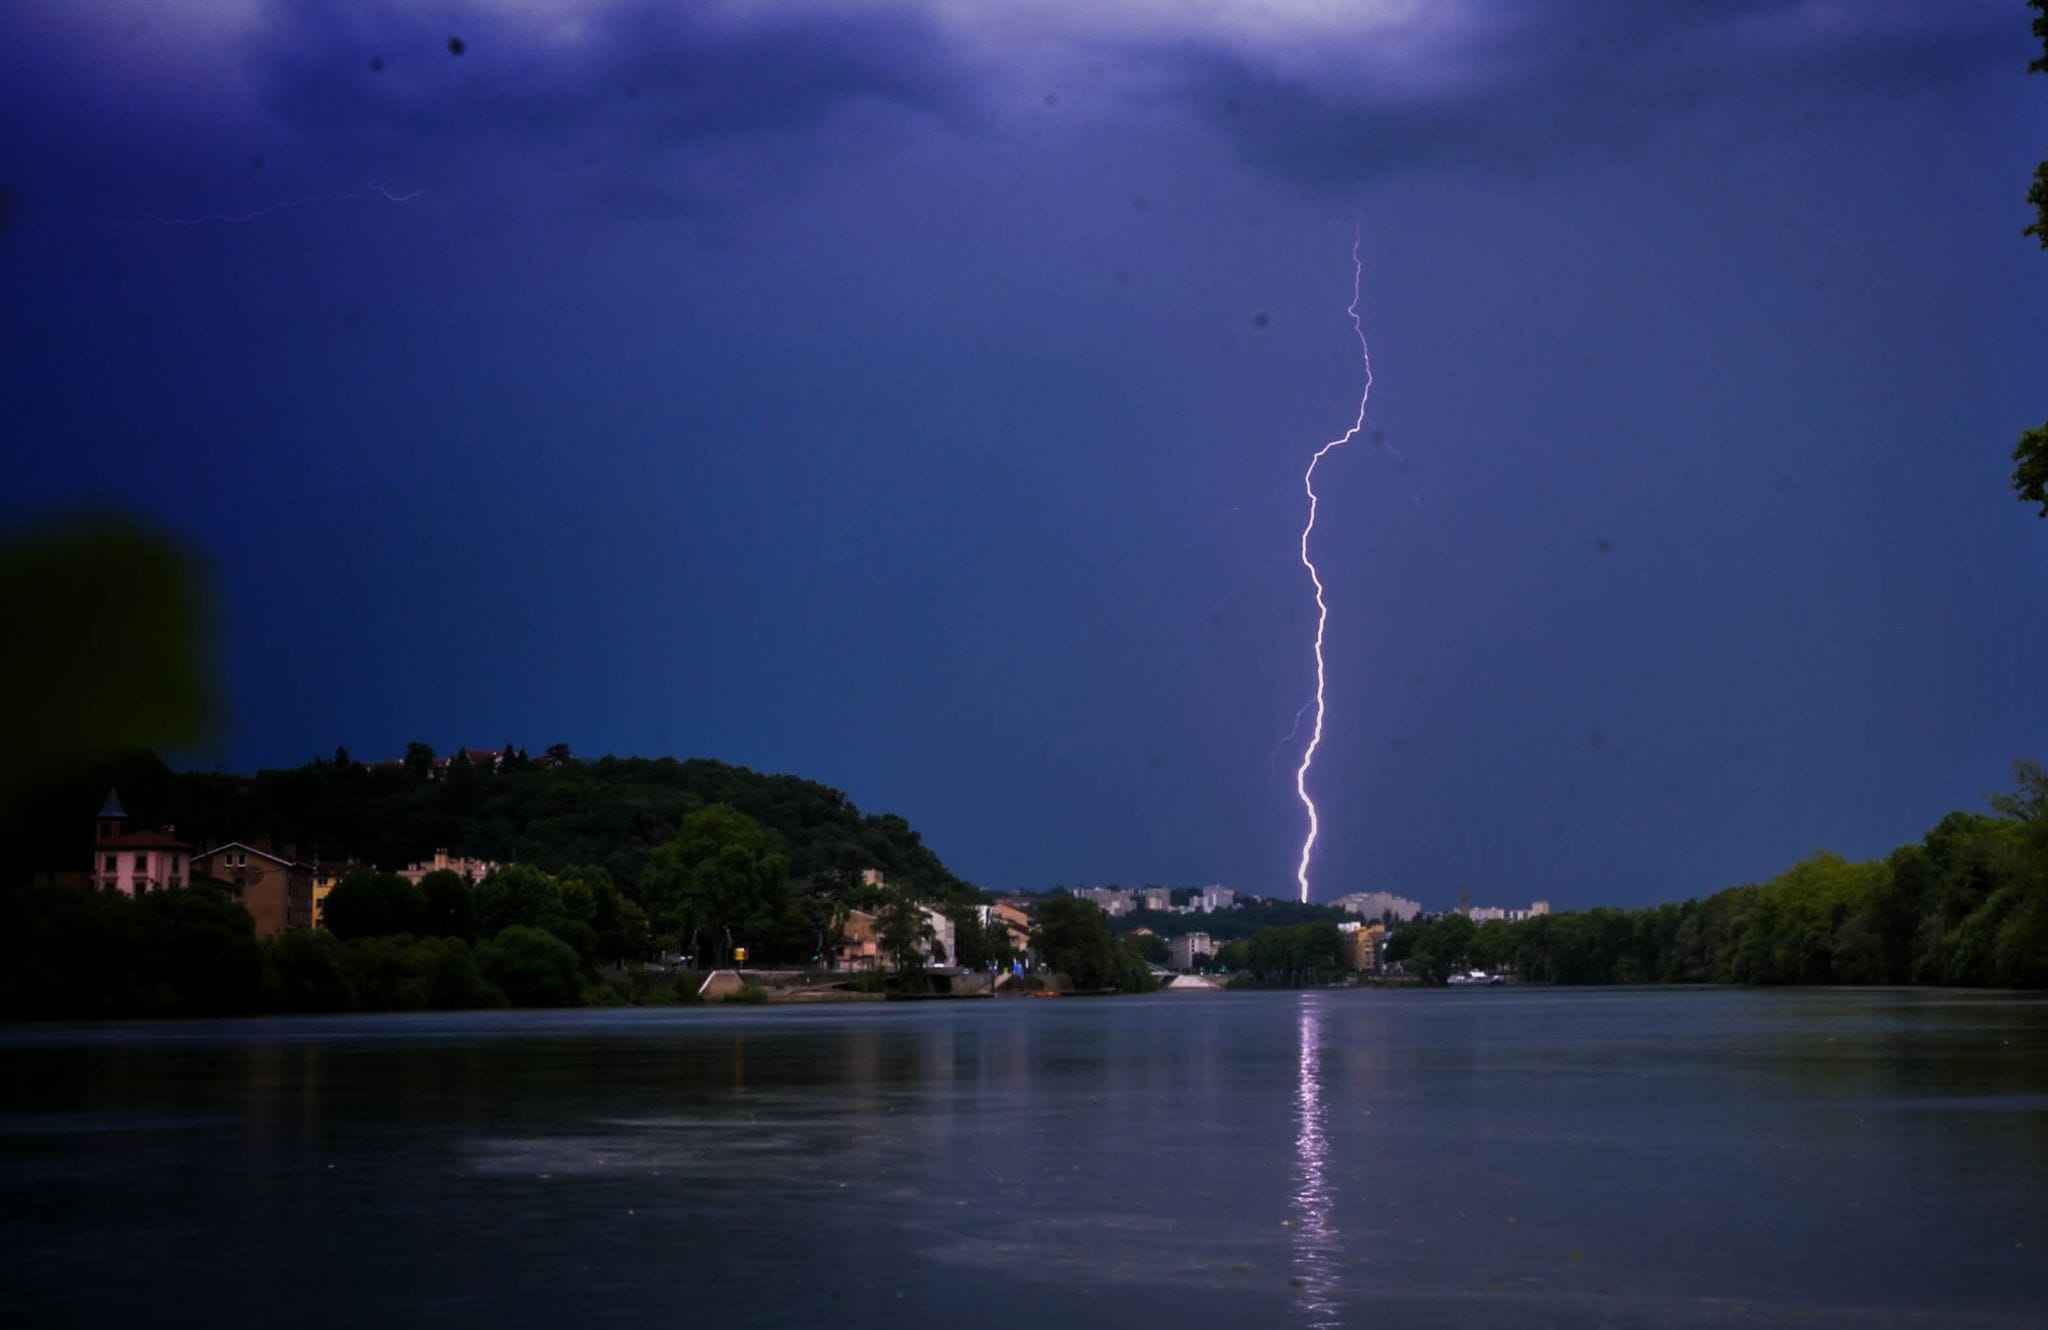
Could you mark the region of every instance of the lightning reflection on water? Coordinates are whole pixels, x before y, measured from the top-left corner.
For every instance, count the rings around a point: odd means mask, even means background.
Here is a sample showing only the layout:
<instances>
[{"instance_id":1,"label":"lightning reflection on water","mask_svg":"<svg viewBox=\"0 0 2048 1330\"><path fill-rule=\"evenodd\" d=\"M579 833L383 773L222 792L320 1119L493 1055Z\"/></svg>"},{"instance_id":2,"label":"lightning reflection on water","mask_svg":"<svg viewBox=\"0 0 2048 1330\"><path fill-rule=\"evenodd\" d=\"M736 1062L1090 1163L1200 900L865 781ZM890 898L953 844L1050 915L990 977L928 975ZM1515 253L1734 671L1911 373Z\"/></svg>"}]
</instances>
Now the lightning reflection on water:
<instances>
[{"instance_id":1,"label":"lightning reflection on water","mask_svg":"<svg viewBox=\"0 0 2048 1330\"><path fill-rule=\"evenodd\" d=\"M1302 995L1298 1016L1299 1053L1296 1104L1296 1183L1291 1203L1293 1224L1292 1282L1297 1290L1295 1304L1304 1324L1318 1330L1332 1330L1342 1324L1337 1301L1339 1235L1331 1221L1332 1200L1327 1176L1328 1154L1320 1061L1320 1003L1316 995Z\"/></svg>"}]
</instances>

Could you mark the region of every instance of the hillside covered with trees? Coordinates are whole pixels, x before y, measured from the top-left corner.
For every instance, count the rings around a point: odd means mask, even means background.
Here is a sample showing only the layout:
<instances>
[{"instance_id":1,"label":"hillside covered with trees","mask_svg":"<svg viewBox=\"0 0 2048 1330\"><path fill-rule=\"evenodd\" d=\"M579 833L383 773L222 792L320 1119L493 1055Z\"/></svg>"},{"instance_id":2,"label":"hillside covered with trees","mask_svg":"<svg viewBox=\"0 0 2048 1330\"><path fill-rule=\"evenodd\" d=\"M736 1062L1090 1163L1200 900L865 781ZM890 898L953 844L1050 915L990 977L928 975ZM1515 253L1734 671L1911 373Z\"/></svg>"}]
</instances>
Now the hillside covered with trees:
<instances>
[{"instance_id":1,"label":"hillside covered with trees","mask_svg":"<svg viewBox=\"0 0 2048 1330\"><path fill-rule=\"evenodd\" d=\"M578 761L561 745L534 759L510 745L486 764L459 750L444 763L424 744L414 743L403 761L366 765L343 750L301 766L246 775L171 771L153 752L123 752L41 785L0 813L0 881L24 879L34 871L82 867L90 848L92 817L109 788L116 788L137 825L173 824L180 838L196 845L262 838L306 861L349 862L387 872L429 858L435 850L556 872L576 867L601 868L630 896L637 895L658 847L675 839L688 815L715 804L730 808L777 834L790 877L799 883L875 869L922 898L940 901L972 900L975 890L952 874L901 816L862 813L842 791L800 777L765 774L707 759L610 757Z\"/></svg>"},{"instance_id":2,"label":"hillside covered with trees","mask_svg":"<svg viewBox=\"0 0 2048 1330\"><path fill-rule=\"evenodd\" d=\"M814 965L836 944L852 909L923 923L922 901L953 916L960 963L989 964L996 940L972 911L981 894L951 873L901 817L863 815L841 791L791 776L769 776L716 762L606 758L580 763L559 748L537 762L517 750L439 761L420 744L401 762L366 767L346 755L252 776L171 772L153 753L125 753L47 784L9 810L0 909L0 1015L39 1016L398 1010L667 999L637 963L662 953L681 953L698 966L727 964L744 950L750 964ZM282 852L342 874L324 902L324 928L259 941L248 913L205 882L136 899L69 886L30 886L36 873L82 869L91 847L92 813L114 786L139 824L172 826L189 844L266 840ZM415 883L393 871L442 849L501 864L478 883L443 869Z\"/></svg>"}]
</instances>

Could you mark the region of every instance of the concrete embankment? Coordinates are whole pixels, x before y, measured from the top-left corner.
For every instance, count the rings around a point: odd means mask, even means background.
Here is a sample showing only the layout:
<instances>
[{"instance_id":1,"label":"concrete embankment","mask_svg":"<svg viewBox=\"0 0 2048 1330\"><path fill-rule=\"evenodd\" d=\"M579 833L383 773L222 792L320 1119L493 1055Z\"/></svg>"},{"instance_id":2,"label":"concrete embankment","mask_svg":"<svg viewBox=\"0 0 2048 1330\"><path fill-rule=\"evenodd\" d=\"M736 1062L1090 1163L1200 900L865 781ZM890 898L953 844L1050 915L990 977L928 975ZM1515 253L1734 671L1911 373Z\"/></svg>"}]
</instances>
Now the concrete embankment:
<instances>
[{"instance_id":1,"label":"concrete embankment","mask_svg":"<svg viewBox=\"0 0 2048 1330\"><path fill-rule=\"evenodd\" d=\"M885 998L884 993L856 991L848 986L855 976L841 972L722 969L710 972L698 989L699 998L706 1001L726 1001L739 995L749 987L765 991L765 1000L771 1003L813 1003L879 1001ZM935 981L932 991L915 995L919 999L987 998L994 995L994 978L986 973L933 973L929 978L946 984L942 992Z\"/></svg>"}]
</instances>

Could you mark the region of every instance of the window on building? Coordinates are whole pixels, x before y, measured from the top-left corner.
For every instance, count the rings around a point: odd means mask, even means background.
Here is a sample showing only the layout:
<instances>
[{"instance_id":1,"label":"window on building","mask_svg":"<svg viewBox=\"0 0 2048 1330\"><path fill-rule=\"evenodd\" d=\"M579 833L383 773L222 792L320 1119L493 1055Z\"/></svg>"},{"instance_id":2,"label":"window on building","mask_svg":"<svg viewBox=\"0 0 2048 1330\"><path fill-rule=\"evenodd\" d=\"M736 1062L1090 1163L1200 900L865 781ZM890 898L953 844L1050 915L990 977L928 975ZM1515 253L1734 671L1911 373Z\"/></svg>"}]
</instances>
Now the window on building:
<instances>
[{"instance_id":1,"label":"window on building","mask_svg":"<svg viewBox=\"0 0 2048 1330\"><path fill-rule=\"evenodd\" d=\"M146 855L138 852L132 855L132 863L131 868L134 873L140 874L146 871Z\"/></svg>"},{"instance_id":2,"label":"window on building","mask_svg":"<svg viewBox=\"0 0 2048 1330\"><path fill-rule=\"evenodd\" d=\"M104 872L111 873L117 872L117 855L110 853L104 856Z\"/></svg>"}]
</instances>

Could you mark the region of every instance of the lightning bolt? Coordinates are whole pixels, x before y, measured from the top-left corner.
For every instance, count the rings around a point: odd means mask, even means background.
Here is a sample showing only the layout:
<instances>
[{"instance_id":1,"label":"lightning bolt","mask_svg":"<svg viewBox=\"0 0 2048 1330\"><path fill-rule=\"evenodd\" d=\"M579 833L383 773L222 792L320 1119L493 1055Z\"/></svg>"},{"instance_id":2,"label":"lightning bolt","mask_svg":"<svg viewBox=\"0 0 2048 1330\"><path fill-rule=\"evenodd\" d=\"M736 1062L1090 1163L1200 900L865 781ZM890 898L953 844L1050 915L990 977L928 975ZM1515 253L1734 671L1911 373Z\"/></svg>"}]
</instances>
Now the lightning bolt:
<instances>
[{"instance_id":1,"label":"lightning bolt","mask_svg":"<svg viewBox=\"0 0 2048 1330\"><path fill-rule=\"evenodd\" d=\"M1319 812L1308 790L1307 779L1324 732L1326 675L1324 649L1328 613L1324 584L1310 553L1310 540L1315 528L1319 502L1313 479L1318 465L1328 454L1354 439L1361 432L1373 384L1370 352L1358 313L1362 285L1361 230L1355 226L1351 255L1354 267L1353 295L1347 310L1361 349L1366 378L1353 424L1340 436L1322 445L1312 456L1302 478L1308 503L1306 521L1300 537L1300 559L1313 585L1317 616L1314 640L1315 682L1312 728L1296 774L1296 792L1307 813L1308 825L1296 871L1302 903L1309 901L1309 870L1313 849L1319 834Z\"/></svg>"}]
</instances>

